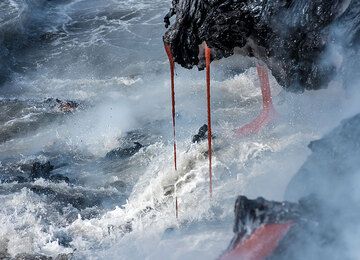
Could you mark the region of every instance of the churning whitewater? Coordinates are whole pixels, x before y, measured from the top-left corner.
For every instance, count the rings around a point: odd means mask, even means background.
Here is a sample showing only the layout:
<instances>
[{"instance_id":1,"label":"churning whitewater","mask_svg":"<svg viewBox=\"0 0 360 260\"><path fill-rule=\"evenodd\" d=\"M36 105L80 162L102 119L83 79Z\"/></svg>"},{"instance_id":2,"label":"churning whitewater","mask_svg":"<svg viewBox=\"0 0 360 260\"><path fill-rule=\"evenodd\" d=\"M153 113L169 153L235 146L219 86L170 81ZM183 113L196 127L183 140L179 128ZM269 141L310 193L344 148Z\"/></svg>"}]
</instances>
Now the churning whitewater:
<instances>
[{"instance_id":1,"label":"churning whitewater","mask_svg":"<svg viewBox=\"0 0 360 260\"><path fill-rule=\"evenodd\" d=\"M273 121L258 133L239 138L232 131L249 122L260 113L262 104L260 84L256 71L256 60L235 55L212 63L212 76L213 194L209 199L209 182L208 147L206 141L192 143L192 138L207 121L205 72L175 67L176 94L177 171L174 170L169 65L163 46L163 18L171 5L170 1L156 0L65 0L57 1L35 0L1 0L0 5L0 234L0 259L34 259L38 256L66 259L216 259L225 251L233 235L232 230L234 217L233 208L236 197L240 194L253 198L261 196L267 199L283 201L287 185L311 152L307 145L313 140L318 139L338 125L341 120L359 112L357 91L344 89L340 81L333 80L326 90L306 91L300 95L284 91L271 74L270 81L276 115ZM175 197L178 197L178 219L175 213Z\"/></svg>"}]
</instances>

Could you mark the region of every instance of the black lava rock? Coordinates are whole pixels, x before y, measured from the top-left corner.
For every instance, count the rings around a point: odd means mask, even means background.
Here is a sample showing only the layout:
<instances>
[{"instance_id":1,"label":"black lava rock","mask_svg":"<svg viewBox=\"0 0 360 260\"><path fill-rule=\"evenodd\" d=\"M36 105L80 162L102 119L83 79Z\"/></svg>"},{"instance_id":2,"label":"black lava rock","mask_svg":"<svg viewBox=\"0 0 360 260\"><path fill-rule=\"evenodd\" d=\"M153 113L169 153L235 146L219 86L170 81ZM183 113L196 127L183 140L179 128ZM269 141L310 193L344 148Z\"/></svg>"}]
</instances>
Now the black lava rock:
<instances>
[{"instance_id":1,"label":"black lava rock","mask_svg":"<svg viewBox=\"0 0 360 260\"><path fill-rule=\"evenodd\" d=\"M194 135L192 139L192 143L197 143L207 139L207 136L208 126L205 124L199 129L198 134Z\"/></svg>"},{"instance_id":2,"label":"black lava rock","mask_svg":"<svg viewBox=\"0 0 360 260\"><path fill-rule=\"evenodd\" d=\"M53 174L55 175L51 175L49 178L50 181L55 182L63 182L70 183L70 182L69 178L60 174Z\"/></svg>"},{"instance_id":3,"label":"black lava rock","mask_svg":"<svg viewBox=\"0 0 360 260\"><path fill-rule=\"evenodd\" d=\"M64 206L70 204L74 207L81 210L87 208L96 206L101 203L102 197L95 194L88 194L90 193L85 194L81 192L76 192L70 193L67 191L58 190L51 187L45 187L36 185L31 187L30 190L35 193L41 195L46 195L47 199L51 201L58 203Z\"/></svg>"},{"instance_id":4,"label":"black lava rock","mask_svg":"<svg viewBox=\"0 0 360 260\"><path fill-rule=\"evenodd\" d=\"M280 223L284 223L290 221L297 221L302 215L302 211L300 206L297 203L268 201L263 198L258 198L255 200L251 200L244 196L239 196L236 201L234 210L235 216L235 221L233 229L235 235L230 244L228 251L230 251L236 247L242 240L246 238L246 235L251 233L262 225L267 224Z\"/></svg>"},{"instance_id":5,"label":"black lava rock","mask_svg":"<svg viewBox=\"0 0 360 260\"><path fill-rule=\"evenodd\" d=\"M14 182L23 183L28 182L28 179L22 176L12 176L2 181L5 183L10 183Z\"/></svg>"},{"instance_id":6,"label":"black lava rock","mask_svg":"<svg viewBox=\"0 0 360 260\"><path fill-rule=\"evenodd\" d=\"M70 179L67 177L60 174L51 174L55 167L48 161L46 163L34 162L32 165L30 175L30 180L41 178L52 181L53 182L61 182L63 181L67 183L70 183ZM26 182L28 180L27 179L21 176L17 176L19 177L14 181L22 182Z\"/></svg>"},{"instance_id":7,"label":"black lava rock","mask_svg":"<svg viewBox=\"0 0 360 260\"><path fill-rule=\"evenodd\" d=\"M37 178L49 178L50 174L50 173L54 168L54 166L49 163L51 162L47 162L43 164L39 162L34 162L31 170L30 177L34 179Z\"/></svg>"},{"instance_id":8,"label":"black lava rock","mask_svg":"<svg viewBox=\"0 0 360 260\"><path fill-rule=\"evenodd\" d=\"M130 157L136 154L143 146L143 145L138 142L134 142L134 145L130 147L122 148L117 148L111 151L106 154L106 158L111 159L116 159L120 158L125 159Z\"/></svg>"},{"instance_id":9,"label":"black lava rock","mask_svg":"<svg viewBox=\"0 0 360 260\"><path fill-rule=\"evenodd\" d=\"M79 103L76 102L71 100L61 100L57 98L56 99L52 98L49 98L44 101L49 104L50 104L51 108L55 109L62 112L66 113L75 111L79 106Z\"/></svg>"},{"instance_id":10,"label":"black lava rock","mask_svg":"<svg viewBox=\"0 0 360 260\"><path fill-rule=\"evenodd\" d=\"M338 69L335 61L324 58L329 46L335 44L343 45L345 50L355 50L349 52L349 59L357 60L356 56L360 39L360 2L335 0L329 1L318 0L312 1L300 1L278 0L269 1L255 0L210 0L206 1L196 0L172 0L173 5L169 12L164 19L167 28L169 24L171 16L176 15L175 21L166 32L164 36L164 42L171 45L171 49L175 62L186 68L196 66L200 69L204 68L203 55L199 55L199 47L204 41L212 50L212 59L220 59L234 54L235 48L237 53L250 57L254 56L266 63L279 83L286 89L294 91L301 91L305 89L317 89L325 86L335 76ZM336 26L337 34L332 33Z\"/></svg>"}]
</instances>

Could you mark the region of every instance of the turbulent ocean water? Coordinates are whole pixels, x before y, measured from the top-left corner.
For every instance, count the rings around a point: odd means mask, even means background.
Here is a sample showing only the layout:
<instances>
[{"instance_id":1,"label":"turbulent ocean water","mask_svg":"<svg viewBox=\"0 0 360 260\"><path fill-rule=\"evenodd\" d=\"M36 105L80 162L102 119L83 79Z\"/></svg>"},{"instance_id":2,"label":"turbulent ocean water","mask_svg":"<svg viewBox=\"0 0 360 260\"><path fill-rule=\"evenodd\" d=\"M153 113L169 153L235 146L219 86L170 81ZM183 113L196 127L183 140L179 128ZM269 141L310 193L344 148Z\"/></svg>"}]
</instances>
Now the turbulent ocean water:
<instances>
[{"instance_id":1,"label":"turbulent ocean water","mask_svg":"<svg viewBox=\"0 0 360 260\"><path fill-rule=\"evenodd\" d=\"M344 89L341 82L333 81L327 89L296 94L284 92L272 76L271 83L275 108L278 113L274 122L260 133L242 138L236 138L231 130L248 122L259 113L261 106L259 82L253 60L237 56L215 62L212 71L212 95L214 143L214 185L213 198L209 199L207 143L191 144L191 138L206 121L205 72L176 68L178 171L174 171L172 150L171 107L169 66L162 43L163 17L170 6L170 1L156 0L1 0L0 5L0 199L0 257L14 257L20 254L34 256L39 254L54 257L63 254L79 259L215 259L225 250L232 236L233 206L237 195L242 194L253 198L260 196L270 199L282 200L287 184L309 155L308 143L323 136L344 118L359 112L357 104L358 93ZM34 162L44 164L49 161L54 167L50 174L63 177L55 181L49 178L30 178ZM110 158L105 155L115 148L126 148L138 141L144 146L132 156L124 158ZM78 103L77 109L61 110L61 101ZM175 193L179 200L179 219L175 217Z\"/></svg>"}]
</instances>

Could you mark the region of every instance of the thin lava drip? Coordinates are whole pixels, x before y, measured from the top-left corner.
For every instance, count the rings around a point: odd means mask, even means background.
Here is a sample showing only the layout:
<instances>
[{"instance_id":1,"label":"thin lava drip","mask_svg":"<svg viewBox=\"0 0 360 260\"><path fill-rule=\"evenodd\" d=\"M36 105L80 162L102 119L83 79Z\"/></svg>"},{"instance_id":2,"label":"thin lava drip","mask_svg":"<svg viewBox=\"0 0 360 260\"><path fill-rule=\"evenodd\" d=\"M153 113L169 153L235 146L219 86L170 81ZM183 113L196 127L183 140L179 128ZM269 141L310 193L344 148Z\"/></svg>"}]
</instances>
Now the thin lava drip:
<instances>
[{"instance_id":1,"label":"thin lava drip","mask_svg":"<svg viewBox=\"0 0 360 260\"><path fill-rule=\"evenodd\" d=\"M268 72L265 66L257 64L257 71L260 81L262 100L262 112L254 120L244 126L234 130L235 134L240 137L246 135L258 133L262 128L268 124L276 113L272 101ZM209 170L209 189L210 197L212 197L212 134L211 111L211 79L210 75L211 63L211 49L205 43L205 54L206 76L207 109L208 137L208 148ZM175 103L174 69L175 64L171 49L171 45L164 43L165 49L170 63L171 85L172 109L173 136L174 140L174 165L176 171L177 169L176 144ZM178 200L175 194L176 213L176 217L178 217Z\"/></svg>"},{"instance_id":2,"label":"thin lava drip","mask_svg":"<svg viewBox=\"0 0 360 260\"><path fill-rule=\"evenodd\" d=\"M176 171L177 169L177 165L176 146L176 121L175 116L176 118L175 107L175 95L174 76L174 61L173 56L171 50L171 46L167 44L165 44L165 49L169 60L170 66L171 84L171 88L172 108L172 121L173 131L173 135L174 141L173 139L174 153L174 165Z\"/></svg>"},{"instance_id":3,"label":"thin lava drip","mask_svg":"<svg viewBox=\"0 0 360 260\"><path fill-rule=\"evenodd\" d=\"M165 43L164 44L165 50L167 54L169 61L170 66L171 84L171 89L172 109L172 116L173 136L173 145L174 161L174 165L175 171L177 171L177 167L176 138L176 121L175 98L175 94L174 73L174 68L175 66L173 56L171 50L171 46ZM176 214L176 218L178 218L178 199L176 195L175 193L175 201ZM175 186L175 192L176 194L176 184Z\"/></svg>"},{"instance_id":4,"label":"thin lava drip","mask_svg":"<svg viewBox=\"0 0 360 260\"><path fill-rule=\"evenodd\" d=\"M208 128L208 148L209 168L209 185L210 197L212 197L212 137L211 116L211 101L210 82L211 78L210 77L210 72L211 54L211 50L206 44L205 46L205 50L206 70L206 79L207 99L207 108Z\"/></svg>"}]
</instances>

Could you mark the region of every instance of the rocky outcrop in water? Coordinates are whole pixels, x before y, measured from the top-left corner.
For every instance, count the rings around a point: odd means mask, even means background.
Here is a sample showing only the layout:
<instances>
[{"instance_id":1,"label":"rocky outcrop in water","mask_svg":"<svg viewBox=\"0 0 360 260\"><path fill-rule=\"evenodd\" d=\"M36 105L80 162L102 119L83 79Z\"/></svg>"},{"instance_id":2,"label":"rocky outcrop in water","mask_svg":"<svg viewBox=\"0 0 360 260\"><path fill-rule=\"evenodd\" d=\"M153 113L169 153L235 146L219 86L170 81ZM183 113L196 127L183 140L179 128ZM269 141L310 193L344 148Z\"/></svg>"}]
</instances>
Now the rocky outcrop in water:
<instances>
[{"instance_id":1,"label":"rocky outcrop in water","mask_svg":"<svg viewBox=\"0 0 360 260\"><path fill-rule=\"evenodd\" d=\"M52 108L65 113L74 112L79 106L80 105L76 102L71 100L61 100L57 98L56 99L52 98L48 98L45 102L51 104Z\"/></svg>"},{"instance_id":2,"label":"rocky outcrop in water","mask_svg":"<svg viewBox=\"0 0 360 260\"><path fill-rule=\"evenodd\" d=\"M70 179L67 177L60 174L53 174L52 171L56 168L48 160L44 163L37 161L34 162L29 164L24 164L18 165L18 171L14 171L9 173L10 174L3 175L0 181L6 183L11 183L15 182L20 183L32 182L40 178L54 182L64 182L69 183Z\"/></svg>"},{"instance_id":3,"label":"rocky outcrop in water","mask_svg":"<svg viewBox=\"0 0 360 260\"><path fill-rule=\"evenodd\" d=\"M234 236L228 248L221 258L222 260L239 259L308 259L311 255L312 259L340 259L339 256L345 256L344 252L338 251L332 252L332 248L341 248L341 231L337 226L332 224L336 217L327 218L328 215L335 213L313 194L301 199L298 203L268 201L262 198L251 200L243 196L239 196L235 205L235 213Z\"/></svg>"},{"instance_id":4,"label":"rocky outcrop in water","mask_svg":"<svg viewBox=\"0 0 360 260\"><path fill-rule=\"evenodd\" d=\"M204 125L200 127L197 134L192 137L192 143L198 143L202 141L207 139L208 126L205 123Z\"/></svg>"},{"instance_id":5,"label":"rocky outcrop in water","mask_svg":"<svg viewBox=\"0 0 360 260\"><path fill-rule=\"evenodd\" d=\"M142 148L143 148L143 145L138 142L134 142L132 146L121 148L117 148L113 150L112 150L106 154L106 158L111 159L121 158L123 159L128 158L134 155Z\"/></svg>"},{"instance_id":6,"label":"rocky outcrop in water","mask_svg":"<svg viewBox=\"0 0 360 260\"><path fill-rule=\"evenodd\" d=\"M32 164L32 168L30 174L30 178L33 179L31 180L40 178L47 179L54 182L59 182L63 181L69 183L69 178L65 176L58 174L51 174L51 170L52 172L54 170L54 166L49 163L51 162L48 161L44 163L36 162L35 162Z\"/></svg>"},{"instance_id":7,"label":"rocky outcrop in water","mask_svg":"<svg viewBox=\"0 0 360 260\"><path fill-rule=\"evenodd\" d=\"M54 168L54 166L49 163L51 162L48 161L44 163L43 164L39 162L34 162L32 166L31 172L30 174L31 178L48 178L50 174L50 173Z\"/></svg>"},{"instance_id":8,"label":"rocky outcrop in water","mask_svg":"<svg viewBox=\"0 0 360 260\"><path fill-rule=\"evenodd\" d=\"M336 0L328 1L309 1L301 0L297 1L279 0L272 1L248 0L235 1L231 0L222 1L218 0L207 1L193 0L173 0L173 6L169 13L164 19L167 27L170 23L169 17L176 15L175 21L164 35L164 42L171 45L171 50L175 61L187 69L197 65L200 69L204 68L203 55L199 47L204 41L212 50L212 59L218 59L232 55L236 52L243 55L257 58L266 63L279 83L288 90L299 91L306 89L317 89L325 86L334 76L336 71L340 71L338 61L325 58L330 47L337 44L341 45L347 51L352 50L349 59L357 55L360 27L360 2L355 0L345 1Z\"/></svg>"}]
</instances>

